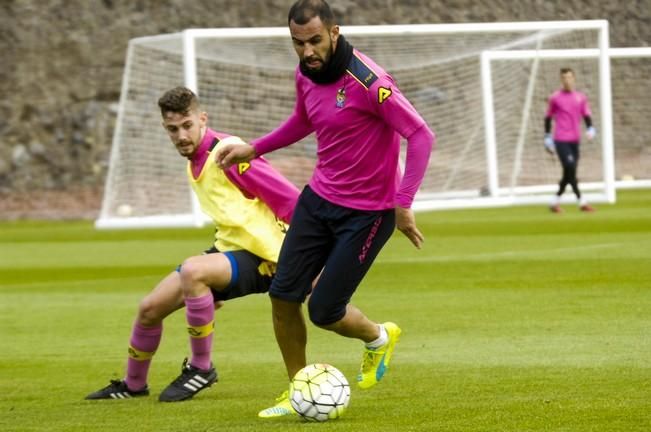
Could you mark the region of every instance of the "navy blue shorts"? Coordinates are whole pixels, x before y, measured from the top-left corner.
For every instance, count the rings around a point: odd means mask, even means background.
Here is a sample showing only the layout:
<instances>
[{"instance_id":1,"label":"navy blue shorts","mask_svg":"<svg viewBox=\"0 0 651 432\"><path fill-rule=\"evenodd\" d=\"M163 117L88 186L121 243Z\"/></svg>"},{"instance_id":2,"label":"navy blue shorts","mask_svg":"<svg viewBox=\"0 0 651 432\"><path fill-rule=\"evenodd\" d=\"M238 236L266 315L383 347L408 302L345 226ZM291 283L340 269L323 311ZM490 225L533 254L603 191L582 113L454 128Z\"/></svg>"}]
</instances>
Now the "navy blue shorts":
<instances>
[{"instance_id":1,"label":"navy blue shorts","mask_svg":"<svg viewBox=\"0 0 651 432\"><path fill-rule=\"evenodd\" d=\"M346 306L358 286L383 246L393 233L395 226L395 212L393 208L380 211L367 211L351 209L334 204L320 197L306 185L300 196L280 253L277 270L272 282L269 292L272 297L292 302L303 302L308 294L312 291L308 307L310 318L315 324L323 325L331 324L343 318ZM322 270L317 285L312 290L312 282Z\"/></svg>"},{"instance_id":2,"label":"navy blue shorts","mask_svg":"<svg viewBox=\"0 0 651 432\"><path fill-rule=\"evenodd\" d=\"M579 147L579 142L573 142L555 141L555 146L557 155L561 163L564 168L574 168L578 165L578 161L580 156Z\"/></svg>"},{"instance_id":3,"label":"navy blue shorts","mask_svg":"<svg viewBox=\"0 0 651 432\"><path fill-rule=\"evenodd\" d=\"M211 289L214 300L228 300L240 297L255 293L267 293L271 284L272 277L261 273L258 268L265 260L248 251L244 250L237 250L222 253L230 260L232 276L230 282L226 289L219 291L215 289ZM220 253L214 246L203 252L205 254ZM179 265L175 271L179 272L182 265Z\"/></svg>"}]
</instances>

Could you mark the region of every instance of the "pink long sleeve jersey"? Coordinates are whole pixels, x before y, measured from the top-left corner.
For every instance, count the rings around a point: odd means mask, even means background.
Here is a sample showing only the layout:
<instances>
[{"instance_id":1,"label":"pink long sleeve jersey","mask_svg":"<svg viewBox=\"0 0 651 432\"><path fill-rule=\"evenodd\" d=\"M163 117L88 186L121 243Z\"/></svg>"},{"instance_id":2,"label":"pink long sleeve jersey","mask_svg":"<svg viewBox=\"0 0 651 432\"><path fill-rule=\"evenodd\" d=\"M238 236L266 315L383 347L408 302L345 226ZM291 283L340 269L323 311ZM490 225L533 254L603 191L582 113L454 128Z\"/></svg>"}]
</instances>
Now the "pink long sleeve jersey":
<instances>
[{"instance_id":1,"label":"pink long sleeve jersey","mask_svg":"<svg viewBox=\"0 0 651 432\"><path fill-rule=\"evenodd\" d=\"M382 210L399 206L409 208L424 176L435 137L425 122L396 86L392 77L370 59L355 49L346 72L336 82L329 84L316 84L296 70L296 102L293 114L278 128L269 134L252 142L258 156L293 143L315 131L317 140L317 163L309 184L313 191L325 199L338 205L361 210ZM398 161L400 149L400 136L407 138L407 153L404 179L400 175Z\"/></svg>"},{"instance_id":2,"label":"pink long sleeve jersey","mask_svg":"<svg viewBox=\"0 0 651 432\"><path fill-rule=\"evenodd\" d=\"M552 118L555 122L553 137L554 141L571 142L579 142L581 138L581 118L587 116L591 116L591 110L586 95L578 91L571 91L558 90L551 95L549 99L548 108L546 116Z\"/></svg>"}]
</instances>

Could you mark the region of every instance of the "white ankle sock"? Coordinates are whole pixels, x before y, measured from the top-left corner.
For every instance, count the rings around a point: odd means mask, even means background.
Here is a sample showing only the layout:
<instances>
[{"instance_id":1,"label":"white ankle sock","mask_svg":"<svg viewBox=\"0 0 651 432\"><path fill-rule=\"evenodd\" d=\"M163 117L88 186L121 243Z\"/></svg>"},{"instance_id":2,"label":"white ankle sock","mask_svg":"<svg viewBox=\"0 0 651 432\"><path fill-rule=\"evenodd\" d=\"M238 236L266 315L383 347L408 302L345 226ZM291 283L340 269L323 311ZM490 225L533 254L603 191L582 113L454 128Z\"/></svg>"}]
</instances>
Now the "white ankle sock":
<instances>
[{"instance_id":1,"label":"white ankle sock","mask_svg":"<svg viewBox=\"0 0 651 432\"><path fill-rule=\"evenodd\" d=\"M386 331L386 330L382 324L378 325L380 332L380 336L376 339L372 341L365 344L366 347L370 349L376 349L384 345L388 342L388 335Z\"/></svg>"}]
</instances>

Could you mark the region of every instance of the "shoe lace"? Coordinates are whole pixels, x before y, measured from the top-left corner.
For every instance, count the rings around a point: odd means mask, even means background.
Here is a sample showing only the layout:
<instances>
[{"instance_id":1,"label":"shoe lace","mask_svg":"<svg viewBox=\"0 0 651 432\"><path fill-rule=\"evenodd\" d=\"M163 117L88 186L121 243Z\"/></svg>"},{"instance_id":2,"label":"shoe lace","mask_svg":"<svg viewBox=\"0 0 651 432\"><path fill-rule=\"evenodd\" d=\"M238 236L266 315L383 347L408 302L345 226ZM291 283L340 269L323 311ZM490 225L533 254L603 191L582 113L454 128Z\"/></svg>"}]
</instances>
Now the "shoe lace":
<instances>
[{"instance_id":1,"label":"shoe lace","mask_svg":"<svg viewBox=\"0 0 651 432\"><path fill-rule=\"evenodd\" d=\"M194 371L191 370L192 366L188 364L188 358L185 358L183 361L181 370L181 374L172 382L172 385L177 384L184 382L186 376Z\"/></svg>"},{"instance_id":2,"label":"shoe lace","mask_svg":"<svg viewBox=\"0 0 651 432\"><path fill-rule=\"evenodd\" d=\"M376 357L382 353L375 350L370 349L366 348L364 354L362 361L361 369L362 371L366 371L370 369L374 366L375 360Z\"/></svg>"},{"instance_id":3,"label":"shoe lace","mask_svg":"<svg viewBox=\"0 0 651 432\"><path fill-rule=\"evenodd\" d=\"M112 379L111 378L110 383L105 389L118 388L122 386L123 381L118 379Z\"/></svg>"},{"instance_id":4,"label":"shoe lace","mask_svg":"<svg viewBox=\"0 0 651 432\"><path fill-rule=\"evenodd\" d=\"M288 390L285 390L280 396L276 398L276 402L281 402L286 399L288 399Z\"/></svg>"}]
</instances>

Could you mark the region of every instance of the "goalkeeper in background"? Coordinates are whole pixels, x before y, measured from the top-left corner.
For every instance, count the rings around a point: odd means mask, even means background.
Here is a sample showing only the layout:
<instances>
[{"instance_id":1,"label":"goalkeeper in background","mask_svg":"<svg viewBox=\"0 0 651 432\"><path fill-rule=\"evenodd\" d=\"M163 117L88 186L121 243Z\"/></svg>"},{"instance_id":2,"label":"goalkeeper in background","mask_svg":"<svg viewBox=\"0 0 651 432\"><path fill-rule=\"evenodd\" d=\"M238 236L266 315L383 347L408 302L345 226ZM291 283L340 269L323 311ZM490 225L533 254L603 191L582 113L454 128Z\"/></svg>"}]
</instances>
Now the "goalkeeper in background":
<instances>
[{"instance_id":1,"label":"goalkeeper in background","mask_svg":"<svg viewBox=\"0 0 651 432\"><path fill-rule=\"evenodd\" d=\"M399 90L392 77L372 60L352 47L341 34L328 4L322 0L300 0L291 7L287 18L294 48L300 60L295 72L296 100L294 111L287 120L274 131L248 145L227 145L217 152L218 161L224 168L292 144L314 132L317 139L317 163L309 184L302 192L279 258L278 271L269 290L276 338L284 360L289 380L306 364L306 327L301 306L309 292L308 308L310 320L319 327L347 337L363 341L365 347L357 383L363 389L374 386L384 375L401 332L400 328L393 322L376 323L365 316L350 300L378 253L397 227L419 249L424 239L416 224L411 205L428 165L435 136L424 120ZM277 400L276 405L261 411L259 417L276 417L294 413L285 390ZM401 135L407 142L405 173L401 179L398 164ZM311 282L320 273L319 280L311 291Z\"/></svg>"},{"instance_id":2,"label":"goalkeeper in background","mask_svg":"<svg viewBox=\"0 0 651 432\"><path fill-rule=\"evenodd\" d=\"M175 270L168 275L141 301L132 331L128 352L126 378L112 381L108 386L88 395L85 399L121 399L149 395L147 377L151 360L160 343L164 317L185 306L192 357L182 363L181 373L159 396L159 401L170 402L188 399L217 381L217 374L211 360L215 310L221 306L223 301L255 293L267 293L274 272L280 248L300 191L262 159L236 165L227 171L215 166L214 152L222 146L233 143L244 144L239 138L207 128L207 114L200 109L198 99L192 91L183 87L177 87L165 93L158 101L165 129L180 155L188 159L187 176L204 212L210 216L216 225L214 245L202 255L188 258Z\"/></svg>"},{"instance_id":3,"label":"goalkeeper in background","mask_svg":"<svg viewBox=\"0 0 651 432\"><path fill-rule=\"evenodd\" d=\"M559 187L550 204L550 210L555 213L561 213L560 198L569 184L577 198L580 211L591 212L595 209L589 205L579 190L577 172L581 134L581 118L585 120L586 130L586 137L591 141L597 133L592 125L591 113L587 96L581 92L575 90L575 75L573 70L569 68L561 68L560 73L562 88L553 93L549 99L547 112L545 118L545 137L544 142L545 148L550 154L556 153L562 166L562 177L559 183ZM554 133L551 135L552 120L554 120Z\"/></svg>"}]
</instances>

